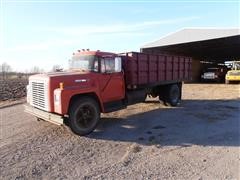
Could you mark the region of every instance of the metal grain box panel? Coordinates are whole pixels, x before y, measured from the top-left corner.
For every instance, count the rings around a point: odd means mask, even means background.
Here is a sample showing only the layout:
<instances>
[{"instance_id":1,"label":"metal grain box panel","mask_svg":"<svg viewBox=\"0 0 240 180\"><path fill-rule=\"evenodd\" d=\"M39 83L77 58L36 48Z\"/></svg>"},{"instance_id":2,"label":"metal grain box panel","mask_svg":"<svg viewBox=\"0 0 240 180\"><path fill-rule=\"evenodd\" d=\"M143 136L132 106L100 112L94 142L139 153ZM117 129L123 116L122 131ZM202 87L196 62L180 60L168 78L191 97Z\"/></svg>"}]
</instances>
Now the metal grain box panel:
<instances>
[{"instance_id":1,"label":"metal grain box panel","mask_svg":"<svg viewBox=\"0 0 240 180\"><path fill-rule=\"evenodd\" d=\"M123 58L123 64L125 75L126 85L144 85L158 83L162 83L165 81L176 81L189 80L191 73L191 58L187 57L180 56L166 55L157 55L141 53L133 52L129 52L127 53L121 54Z\"/></svg>"}]
</instances>

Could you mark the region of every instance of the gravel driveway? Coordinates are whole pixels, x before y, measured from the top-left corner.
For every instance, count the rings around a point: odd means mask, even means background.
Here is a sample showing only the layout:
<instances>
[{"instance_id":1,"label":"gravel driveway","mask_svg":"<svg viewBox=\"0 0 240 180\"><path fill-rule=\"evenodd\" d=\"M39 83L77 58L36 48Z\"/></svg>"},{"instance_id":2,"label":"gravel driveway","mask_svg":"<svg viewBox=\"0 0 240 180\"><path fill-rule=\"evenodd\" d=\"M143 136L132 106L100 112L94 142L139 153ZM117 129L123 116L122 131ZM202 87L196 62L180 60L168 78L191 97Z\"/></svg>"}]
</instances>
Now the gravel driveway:
<instances>
[{"instance_id":1,"label":"gravel driveway","mask_svg":"<svg viewBox=\"0 0 240 180\"><path fill-rule=\"evenodd\" d=\"M129 106L128 109L103 115L102 120L97 130L87 137L80 137L71 133L66 126L57 126L48 122L36 121L34 117L23 112L23 104L0 109L1 136L0 153L0 179L240 179L239 173L240 167L240 119L239 115L240 105L240 85L208 84L184 84L183 89L183 101L179 107L171 108L163 106L155 99L150 99L145 103Z\"/></svg>"}]
</instances>

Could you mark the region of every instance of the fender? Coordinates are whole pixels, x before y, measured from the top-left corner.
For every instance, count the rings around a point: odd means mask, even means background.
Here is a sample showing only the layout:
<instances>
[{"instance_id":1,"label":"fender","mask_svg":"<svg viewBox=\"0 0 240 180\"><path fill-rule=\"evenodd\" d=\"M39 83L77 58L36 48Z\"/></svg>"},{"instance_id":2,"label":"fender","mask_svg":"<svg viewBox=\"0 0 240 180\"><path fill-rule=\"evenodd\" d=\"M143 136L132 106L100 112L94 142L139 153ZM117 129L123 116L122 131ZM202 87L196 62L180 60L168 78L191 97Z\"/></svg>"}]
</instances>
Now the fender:
<instances>
[{"instance_id":1,"label":"fender","mask_svg":"<svg viewBox=\"0 0 240 180\"><path fill-rule=\"evenodd\" d=\"M58 88L54 90L54 112L58 114L64 115L68 114L68 109L70 105L70 102L73 96L78 95L84 96L86 94L93 94L99 99L97 99L100 105L101 111L104 112L104 107L102 101L98 92L97 89L93 89L92 87L88 87L79 89L79 87L70 87L72 88L62 89Z\"/></svg>"}]
</instances>

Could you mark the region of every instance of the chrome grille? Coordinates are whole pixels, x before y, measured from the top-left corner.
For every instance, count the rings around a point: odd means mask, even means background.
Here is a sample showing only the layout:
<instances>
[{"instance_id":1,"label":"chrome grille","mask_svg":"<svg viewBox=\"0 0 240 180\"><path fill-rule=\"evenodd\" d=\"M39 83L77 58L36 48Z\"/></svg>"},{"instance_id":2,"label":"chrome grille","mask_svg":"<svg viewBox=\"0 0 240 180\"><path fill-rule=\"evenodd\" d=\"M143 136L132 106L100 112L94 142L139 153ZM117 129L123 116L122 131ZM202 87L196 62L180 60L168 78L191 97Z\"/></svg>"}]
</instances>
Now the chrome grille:
<instances>
[{"instance_id":1,"label":"chrome grille","mask_svg":"<svg viewBox=\"0 0 240 180\"><path fill-rule=\"evenodd\" d=\"M44 83L34 82L32 82L32 89L33 103L35 106L39 106L40 107L45 108L45 100L44 93L45 95L44 91L45 89L44 87Z\"/></svg>"},{"instance_id":2,"label":"chrome grille","mask_svg":"<svg viewBox=\"0 0 240 180\"><path fill-rule=\"evenodd\" d=\"M30 100L30 104L35 107L48 111L49 110L48 93L48 83L46 81L32 80L31 79L29 86L30 84L30 89L29 93L31 94Z\"/></svg>"}]
</instances>

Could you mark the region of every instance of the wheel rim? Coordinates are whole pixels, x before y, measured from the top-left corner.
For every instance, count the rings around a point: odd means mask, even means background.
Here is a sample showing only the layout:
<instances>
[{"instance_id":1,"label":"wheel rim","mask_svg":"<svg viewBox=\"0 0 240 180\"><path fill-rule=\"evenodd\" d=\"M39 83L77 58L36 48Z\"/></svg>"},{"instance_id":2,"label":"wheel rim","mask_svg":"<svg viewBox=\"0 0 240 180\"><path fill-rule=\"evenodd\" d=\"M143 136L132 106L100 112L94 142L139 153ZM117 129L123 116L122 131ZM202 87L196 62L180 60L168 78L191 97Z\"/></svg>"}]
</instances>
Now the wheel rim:
<instances>
[{"instance_id":1,"label":"wheel rim","mask_svg":"<svg viewBox=\"0 0 240 180\"><path fill-rule=\"evenodd\" d=\"M95 111L93 107L89 105L85 105L81 107L80 107L78 112L76 116L76 121L79 127L83 129L87 129L93 126L94 124L95 115Z\"/></svg>"}]
</instances>

